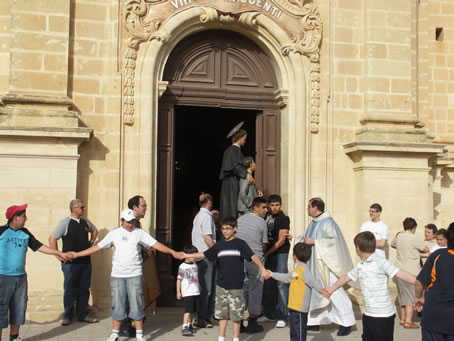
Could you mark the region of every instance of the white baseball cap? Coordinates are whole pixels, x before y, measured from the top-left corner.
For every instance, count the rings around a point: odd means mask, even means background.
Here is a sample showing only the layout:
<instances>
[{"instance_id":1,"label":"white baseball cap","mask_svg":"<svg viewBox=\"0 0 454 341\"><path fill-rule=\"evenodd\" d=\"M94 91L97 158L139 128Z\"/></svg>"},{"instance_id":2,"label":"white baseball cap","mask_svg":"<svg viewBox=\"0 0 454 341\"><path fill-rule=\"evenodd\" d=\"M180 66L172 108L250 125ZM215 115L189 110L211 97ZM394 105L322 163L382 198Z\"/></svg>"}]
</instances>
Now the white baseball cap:
<instances>
[{"instance_id":1,"label":"white baseball cap","mask_svg":"<svg viewBox=\"0 0 454 341\"><path fill-rule=\"evenodd\" d=\"M128 208L128 209L123 210L121 213L121 218L128 222L129 222L136 219L135 215L134 214L133 210L132 210Z\"/></svg>"}]
</instances>

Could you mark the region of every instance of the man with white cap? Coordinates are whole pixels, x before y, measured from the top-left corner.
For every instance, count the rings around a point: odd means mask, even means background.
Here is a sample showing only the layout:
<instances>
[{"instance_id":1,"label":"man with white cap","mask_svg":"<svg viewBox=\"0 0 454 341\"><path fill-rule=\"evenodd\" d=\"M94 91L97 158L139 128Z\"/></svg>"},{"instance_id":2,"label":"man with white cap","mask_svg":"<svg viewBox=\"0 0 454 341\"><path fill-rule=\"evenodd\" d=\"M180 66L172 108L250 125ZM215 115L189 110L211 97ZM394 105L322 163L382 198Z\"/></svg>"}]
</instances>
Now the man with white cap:
<instances>
[{"instance_id":1,"label":"man with white cap","mask_svg":"<svg viewBox=\"0 0 454 341\"><path fill-rule=\"evenodd\" d=\"M114 247L114 251L112 259L112 270L110 280L112 296L112 311L113 327L111 336L106 341L118 341L121 322L127 317L125 306L127 299L129 303L129 317L134 320L136 329L136 339L139 341L145 340L143 337L143 320L144 315L143 306L144 305L142 283L142 248L152 248L161 252L170 254L177 259L184 259L184 252L177 252L158 242L144 230L136 227L136 218L132 209L126 209L121 212L121 226L110 231L102 241L88 249L76 253L72 253L72 257L76 258L87 256L108 248Z\"/></svg>"},{"instance_id":2,"label":"man with white cap","mask_svg":"<svg viewBox=\"0 0 454 341\"><path fill-rule=\"evenodd\" d=\"M69 259L68 255L57 250L54 250L44 245L33 236L25 226L27 218L26 211L28 204L11 206L7 208L5 215L7 219L7 224L0 227L0 327L0 340L2 333L2 329L8 327L8 316L10 324L10 340L15 341L21 341L19 334L20 326L25 324L25 317L27 297L27 276L25 270L25 263L27 248L47 254L58 256L65 262Z\"/></svg>"}]
</instances>

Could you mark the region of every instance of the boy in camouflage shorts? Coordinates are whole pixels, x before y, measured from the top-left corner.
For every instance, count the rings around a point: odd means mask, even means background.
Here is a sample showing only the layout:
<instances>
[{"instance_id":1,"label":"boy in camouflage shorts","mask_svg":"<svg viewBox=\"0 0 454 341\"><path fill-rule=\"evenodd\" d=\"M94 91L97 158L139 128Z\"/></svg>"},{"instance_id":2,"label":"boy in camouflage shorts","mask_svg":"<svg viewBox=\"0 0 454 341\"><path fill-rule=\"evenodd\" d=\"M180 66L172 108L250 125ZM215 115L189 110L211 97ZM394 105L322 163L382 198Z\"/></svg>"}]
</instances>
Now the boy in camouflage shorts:
<instances>
[{"instance_id":1,"label":"boy in camouflage shorts","mask_svg":"<svg viewBox=\"0 0 454 341\"><path fill-rule=\"evenodd\" d=\"M245 304L242 291L244 279L244 260L248 261L252 261L259 267L262 277L266 276L266 271L263 265L259 259L253 252L246 242L235 237L237 230L237 220L233 217L225 217L221 223L221 229L224 239L218 242L212 247L204 252L188 255L188 257L201 258L205 257L213 261L218 260L216 287L215 312L215 317L220 320L219 325L219 341L224 341L227 324L229 318L233 323L233 341L239 341L240 329L240 325L243 318Z\"/></svg>"}]
</instances>

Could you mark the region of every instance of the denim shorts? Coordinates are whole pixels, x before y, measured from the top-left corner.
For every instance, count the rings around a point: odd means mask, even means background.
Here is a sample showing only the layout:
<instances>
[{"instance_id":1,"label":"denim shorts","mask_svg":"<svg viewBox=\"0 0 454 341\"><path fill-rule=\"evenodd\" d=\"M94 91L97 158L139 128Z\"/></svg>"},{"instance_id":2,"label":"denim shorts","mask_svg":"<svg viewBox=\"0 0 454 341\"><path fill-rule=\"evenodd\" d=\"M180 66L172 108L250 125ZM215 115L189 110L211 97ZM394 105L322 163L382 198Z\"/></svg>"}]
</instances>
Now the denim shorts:
<instances>
[{"instance_id":1,"label":"denim shorts","mask_svg":"<svg viewBox=\"0 0 454 341\"><path fill-rule=\"evenodd\" d=\"M144 316L144 303L142 285L142 275L139 276L126 278L110 277L111 293L112 319L115 320L120 321L128 317L134 320L142 320ZM129 315L126 309L126 301L129 301Z\"/></svg>"},{"instance_id":2,"label":"denim shorts","mask_svg":"<svg viewBox=\"0 0 454 341\"><path fill-rule=\"evenodd\" d=\"M0 275L0 329L7 328L8 326L8 310L10 319L9 323L16 325L24 325L25 321L25 314L27 306L27 302L28 298L27 293L27 274L17 276Z\"/></svg>"}]
</instances>

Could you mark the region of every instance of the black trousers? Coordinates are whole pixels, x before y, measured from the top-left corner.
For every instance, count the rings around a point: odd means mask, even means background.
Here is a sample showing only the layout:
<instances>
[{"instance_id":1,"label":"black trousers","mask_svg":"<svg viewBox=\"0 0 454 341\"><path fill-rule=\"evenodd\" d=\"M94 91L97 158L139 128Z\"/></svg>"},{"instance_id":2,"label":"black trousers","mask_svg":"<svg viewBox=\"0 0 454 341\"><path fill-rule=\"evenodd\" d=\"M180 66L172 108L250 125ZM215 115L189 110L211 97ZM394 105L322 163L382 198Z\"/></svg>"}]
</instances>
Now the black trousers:
<instances>
[{"instance_id":1,"label":"black trousers","mask_svg":"<svg viewBox=\"0 0 454 341\"><path fill-rule=\"evenodd\" d=\"M423 328L422 329L422 340L425 341L454 341L454 335L442 334L436 333Z\"/></svg>"},{"instance_id":2,"label":"black trousers","mask_svg":"<svg viewBox=\"0 0 454 341\"><path fill-rule=\"evenodd\" d=\"M395 315L388 317L372 317L362 314L363 329L362 340L365 341L393 341L394 325Z\"/></svg>"},{"instance_id":3,"label":"black trousers","mask_svg":"<svg viewBox=\"0 0 454 341\"><path fill-rule=\"evenodd\" d=\"M290 341L306 341L307 337L307 325L308 313L300 312L292 310L289 310L290 330Z\"/></svg>"}]
</instances>

